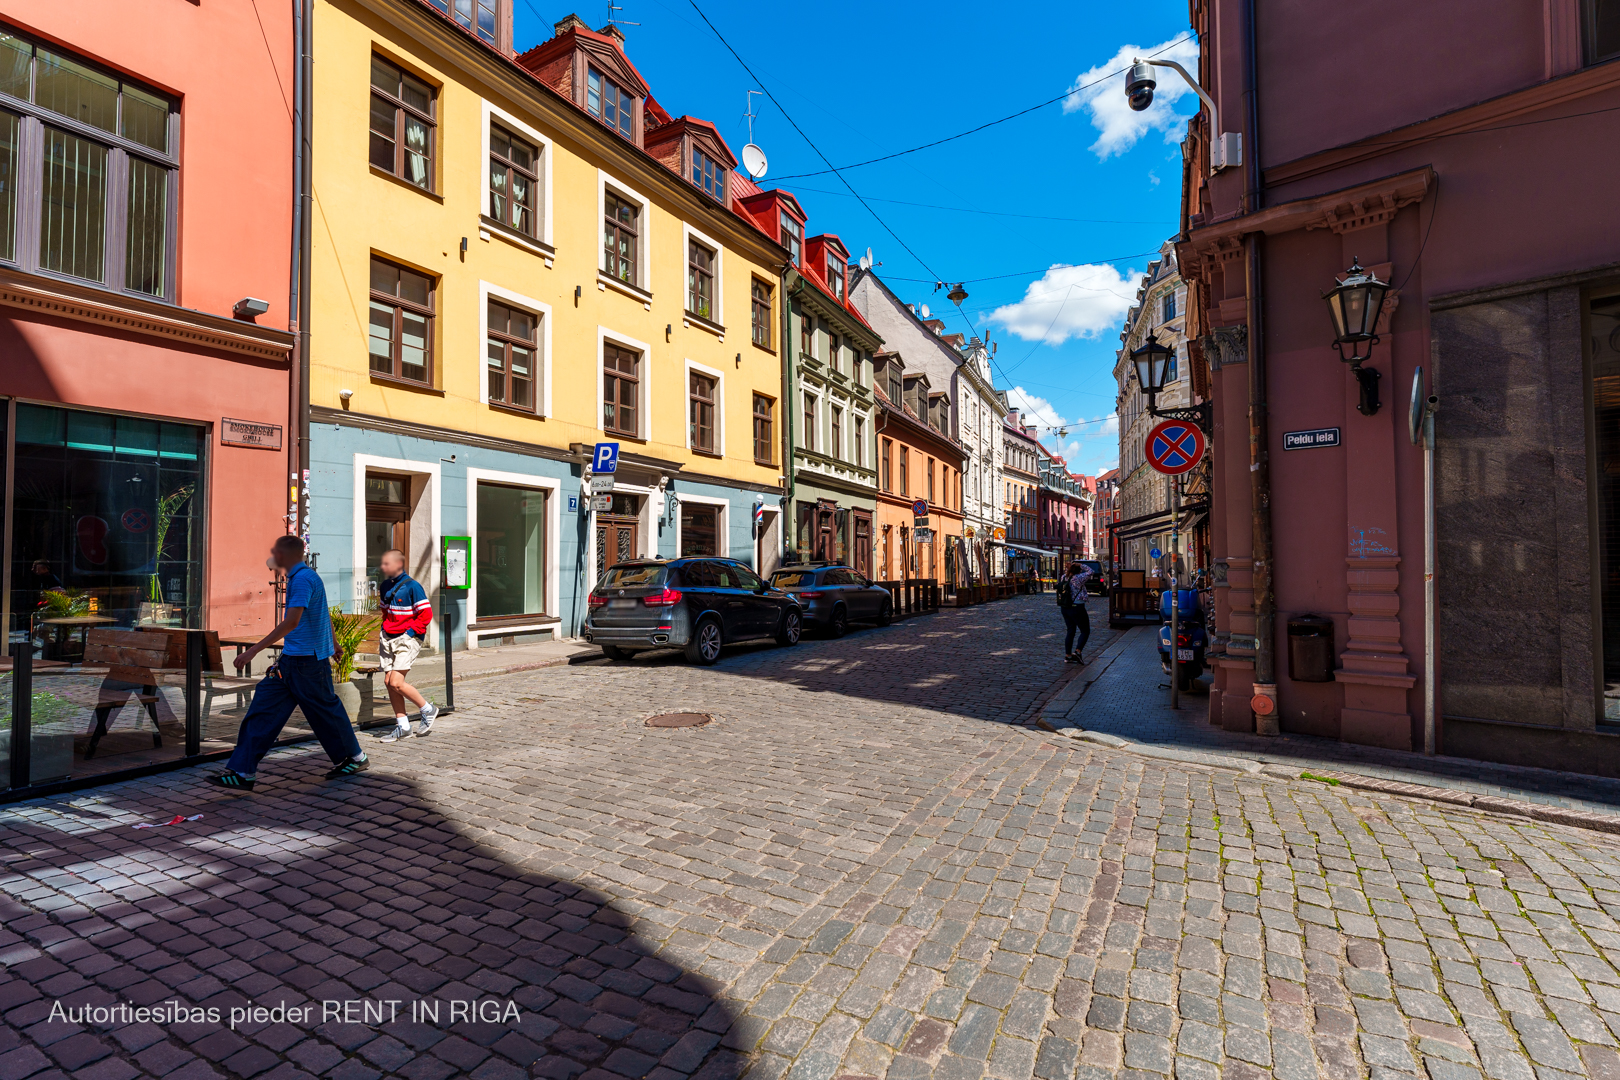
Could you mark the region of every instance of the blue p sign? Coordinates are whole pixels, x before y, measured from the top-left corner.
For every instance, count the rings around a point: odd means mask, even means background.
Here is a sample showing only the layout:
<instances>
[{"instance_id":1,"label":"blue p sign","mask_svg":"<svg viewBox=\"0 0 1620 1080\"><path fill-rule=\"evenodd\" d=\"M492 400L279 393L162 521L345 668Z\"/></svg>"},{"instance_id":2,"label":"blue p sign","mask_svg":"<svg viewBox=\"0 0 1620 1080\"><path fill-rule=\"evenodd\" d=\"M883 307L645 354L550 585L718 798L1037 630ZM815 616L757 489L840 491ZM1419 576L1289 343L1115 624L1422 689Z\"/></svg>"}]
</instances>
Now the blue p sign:
<instances>
[{"instance_id":1,"label":"blue p sign","mask_svg":"<svg viewBox=\"0 0 1620 1080\"><path fill-rule=\"evenodd\" d=\"M592 468L593 473L599 474L616 472L619 449L619 444L615 442L603 442L595 444Z\"/></svg>"}]
</instances>

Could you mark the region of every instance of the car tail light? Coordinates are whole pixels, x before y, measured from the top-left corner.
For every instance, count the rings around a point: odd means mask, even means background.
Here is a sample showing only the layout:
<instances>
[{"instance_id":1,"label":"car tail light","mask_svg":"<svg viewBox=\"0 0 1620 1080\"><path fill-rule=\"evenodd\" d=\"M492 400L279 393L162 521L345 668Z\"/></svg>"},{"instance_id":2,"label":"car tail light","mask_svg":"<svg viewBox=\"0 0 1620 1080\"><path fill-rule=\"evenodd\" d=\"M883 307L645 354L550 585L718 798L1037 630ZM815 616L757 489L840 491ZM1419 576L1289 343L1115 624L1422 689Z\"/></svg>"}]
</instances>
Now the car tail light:
<instances>
[{"instance_id":1,"label":"car tail light","mask_svg":"<svg viewBox=\"0 0 1620 1080\"><path fill-rule=\"evenodd\" d=\"M822 592L818 590L803 590L798 594L801 599L812 600L822 596Z\"/></svg>"},{"instance_id":2,"label":"car tail light","mask_svg":"<svg viewBox=\"0 0 1620 1080\"><path fill-rule=\"evenodd\" d=\"M681 591L666 587L660 593L650 595L644 598L644 603L648 606L671 606L680 602L684 596Z\"/></svg>"},{"instance_id":3,"label":"car tail light","mask_svg":"<svg viewBox=\"0 0 1620 1080\"><path fill-rule=\"evenodd\" d=\"M588 596L588 605L591 607L598 607L607 605L609 601L607 597L592 592Z\"/></svg>"}]
</instances>

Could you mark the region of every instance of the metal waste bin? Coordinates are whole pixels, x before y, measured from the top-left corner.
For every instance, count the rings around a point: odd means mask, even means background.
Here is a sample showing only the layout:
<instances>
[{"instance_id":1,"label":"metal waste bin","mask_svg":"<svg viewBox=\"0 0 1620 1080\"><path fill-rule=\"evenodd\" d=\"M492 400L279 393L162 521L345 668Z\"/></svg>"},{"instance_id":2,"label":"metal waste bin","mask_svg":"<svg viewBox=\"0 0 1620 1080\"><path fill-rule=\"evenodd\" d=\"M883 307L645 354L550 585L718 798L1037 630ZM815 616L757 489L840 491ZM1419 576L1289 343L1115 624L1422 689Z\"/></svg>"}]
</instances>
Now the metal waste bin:
<instances>
[{"instance_id":1,"label":"metal waste bin","mask_svg":"<svg viewBox=\"0 0 1620 1080\"><path fill-rule=\"evenodd\" d=\"M1333 682L1334 660L1334 630L1332 621L1325 617L1314 615L1302 615L1288 620L1287 629L1289 648L1289 678L1299 682Z\"/></svg>"}]
</instances>

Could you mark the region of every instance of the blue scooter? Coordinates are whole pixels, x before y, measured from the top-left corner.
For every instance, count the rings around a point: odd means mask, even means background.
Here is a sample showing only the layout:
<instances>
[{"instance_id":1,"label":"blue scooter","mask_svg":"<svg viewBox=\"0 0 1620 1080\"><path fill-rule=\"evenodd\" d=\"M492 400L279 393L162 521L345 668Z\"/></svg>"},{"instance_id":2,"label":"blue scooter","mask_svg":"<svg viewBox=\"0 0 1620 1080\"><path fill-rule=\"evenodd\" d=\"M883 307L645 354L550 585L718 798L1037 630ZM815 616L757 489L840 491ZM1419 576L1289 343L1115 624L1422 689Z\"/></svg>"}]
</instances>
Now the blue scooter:
<instances>
[{"instance_id":1,"label":"blue scooter","mask_svg":"<svg viewBox=\"0 0 1620 1080\"><path fill-rule=\"evenodd\" d=\"M1179 589L1174 592L1178 603L1176 645L1179 663L1179 691L1188 693L1205 668L1205 622L1198 591L1194 589ZM1171 672L1171 590L1165 590L1161 597L1161 614L1162 624L1159 630L1159 653L1163 669L1167 677Z\"/></svg>"}]
</instances>

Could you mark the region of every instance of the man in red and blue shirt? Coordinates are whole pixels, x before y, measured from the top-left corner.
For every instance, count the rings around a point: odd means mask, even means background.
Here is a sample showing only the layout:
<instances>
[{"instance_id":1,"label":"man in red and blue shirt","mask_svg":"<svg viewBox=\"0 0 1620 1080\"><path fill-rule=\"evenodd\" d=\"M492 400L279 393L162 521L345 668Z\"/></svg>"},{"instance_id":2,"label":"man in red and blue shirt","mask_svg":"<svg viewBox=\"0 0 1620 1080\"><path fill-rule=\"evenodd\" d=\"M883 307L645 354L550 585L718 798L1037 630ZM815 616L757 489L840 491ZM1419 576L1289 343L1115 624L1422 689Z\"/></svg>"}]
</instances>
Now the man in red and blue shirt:
<instances>
[{"instance_id":1,"label":"man in red and blue shirt","mask_svg":"<svg viewBox=\"0 0 1620 1080\"><path fill-rule=\"evenodd\" d=\"M431 606L424 588L405 571L405 555L395 548L381 555L380 568L385 578L379 589L382 619L379 643L380 668L384 674L385 686L395 713L395 727L380 737L386 743L412 737L411 722L405 711L407 700L419 708L421 727L414 734L418 737L427 737L439 710L405 679L421 648L432 616Z\"/></svg>"}]
</instances>

